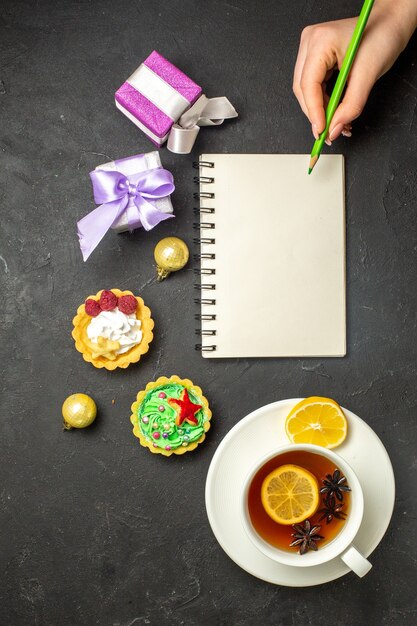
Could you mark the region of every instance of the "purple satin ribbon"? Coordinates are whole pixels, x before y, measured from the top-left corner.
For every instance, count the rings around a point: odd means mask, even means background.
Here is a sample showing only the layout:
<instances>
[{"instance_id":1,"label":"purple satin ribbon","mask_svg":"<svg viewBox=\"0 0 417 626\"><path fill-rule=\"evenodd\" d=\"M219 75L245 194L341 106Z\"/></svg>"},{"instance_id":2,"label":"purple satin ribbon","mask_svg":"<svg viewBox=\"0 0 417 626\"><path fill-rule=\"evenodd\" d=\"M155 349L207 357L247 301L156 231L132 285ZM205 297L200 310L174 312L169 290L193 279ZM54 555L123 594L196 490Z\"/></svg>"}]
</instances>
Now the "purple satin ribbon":
<instances>
[{"instance_id":1,"label":"purple satin ribbon","mask_svg":"<svg viewBox=\"0 0 417 626\"><path fill-rule=\"evenodd\" d=\"M95 202L102 204L77 223L79 240L84 262L88 258L114 223L118 221L123 213L128 209L128 224L131 229L140 222L145 230L149 231L162 221L174 217L172 214L167 214L154 207L148 200L156 200L172 194L175 188L172 174L163 167L143 172L135 177L135 182L131 183L126 175L116 170L95 170L89 173L92 181ZM129 201L133 198L133 204Z\"/></svg>"}]
</instances>

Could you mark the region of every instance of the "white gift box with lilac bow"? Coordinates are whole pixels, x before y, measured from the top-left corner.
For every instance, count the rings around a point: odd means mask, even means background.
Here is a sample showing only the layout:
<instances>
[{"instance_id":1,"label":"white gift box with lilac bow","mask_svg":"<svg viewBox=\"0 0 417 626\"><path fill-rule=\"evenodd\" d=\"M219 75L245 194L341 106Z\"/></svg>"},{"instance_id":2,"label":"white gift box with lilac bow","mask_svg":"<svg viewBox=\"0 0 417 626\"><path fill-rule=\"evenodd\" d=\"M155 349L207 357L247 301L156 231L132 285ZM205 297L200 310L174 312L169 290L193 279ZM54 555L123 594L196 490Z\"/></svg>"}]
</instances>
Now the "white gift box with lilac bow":
<instances>
[{"instance_id":1,"label":"white gift box with lilac bow","mask_svg":"<svg viewBox=\"0 0 417 626\"><path fill-rule=\"evenodd\" d=\"M142 154L110 162L99 166L89 174L93 185L94 199L99 206L79 221L77 225L81 251L85 262L100 242L108 230L112 229L120 233L128 230L132 231L137 228L142 227L146 230L150 230L162 221L173 217L173 209L170 197L175 188L172 174L162 167L159 155L157 151L149 153Z\"/></svg>"}]
</instances>

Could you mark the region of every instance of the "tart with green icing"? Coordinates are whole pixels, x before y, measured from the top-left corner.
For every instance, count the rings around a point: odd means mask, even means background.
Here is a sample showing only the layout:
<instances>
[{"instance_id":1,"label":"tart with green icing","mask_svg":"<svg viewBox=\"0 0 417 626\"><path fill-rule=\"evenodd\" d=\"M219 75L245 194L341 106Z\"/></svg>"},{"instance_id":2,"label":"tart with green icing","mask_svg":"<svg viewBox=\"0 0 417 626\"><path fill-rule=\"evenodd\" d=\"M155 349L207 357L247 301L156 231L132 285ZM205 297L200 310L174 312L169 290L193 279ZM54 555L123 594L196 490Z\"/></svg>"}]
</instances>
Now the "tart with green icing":
<instances>
[{"instance_id":1,"label":"tart with green icing","mask_svg":"<svg viewBox=\"0 0 417 626\"><path fill-rule=\"evenodd\" d=\"M136 400L132 406L131 421L133 425L133 433L139 440L141 445L148 448L151 452L165 455L180 454L194 450L198 445L204 441L206 432L210 429L211 412L207 400L203 395L202 390L188 379L182 379L174 375L169 378L160 376L157 381L148 383L145 389L139 392Z\"/></svg>"}]
</instances>

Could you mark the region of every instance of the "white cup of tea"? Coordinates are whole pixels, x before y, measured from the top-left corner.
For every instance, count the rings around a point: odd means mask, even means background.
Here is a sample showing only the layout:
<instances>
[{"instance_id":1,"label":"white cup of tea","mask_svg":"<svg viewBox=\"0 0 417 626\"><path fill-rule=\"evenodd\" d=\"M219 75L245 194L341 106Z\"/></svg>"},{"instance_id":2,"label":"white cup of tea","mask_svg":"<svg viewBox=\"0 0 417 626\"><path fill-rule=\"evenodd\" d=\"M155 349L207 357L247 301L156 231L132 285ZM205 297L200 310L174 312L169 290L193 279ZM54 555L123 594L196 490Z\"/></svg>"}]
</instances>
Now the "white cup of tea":
<instances>
[{"instance_id":1,"label":"white cup of tea","mask_svg":"<svg viewBox=\"0 0 417 626\"><path fill-rule=\"evenodd\" d=\"M246 532L253 543L260 551L273 560L283 564L295 567L307 567L323 564L338 557L354 572L361 577L365 576L373 565L354 547L354 540L362 522L364 506L363 493L360 483L355 473L348 463L340 456L331 450L319 446L308 444L290 444L275 449L256 462L246 477L241 492L241 519ZM316 551L309 551L301 556L297 553L297 548L292 552L278 548L267 541L257 532L251 520L248 503L249 488L257 472L269 461L286 453L302 451L318 455L330 460L334 466L346 477L346 481L351 490L349 494L349 510L340 532L331 540ZM326 526L324 521L322 529Z\"/></svg>"}]
</instances>

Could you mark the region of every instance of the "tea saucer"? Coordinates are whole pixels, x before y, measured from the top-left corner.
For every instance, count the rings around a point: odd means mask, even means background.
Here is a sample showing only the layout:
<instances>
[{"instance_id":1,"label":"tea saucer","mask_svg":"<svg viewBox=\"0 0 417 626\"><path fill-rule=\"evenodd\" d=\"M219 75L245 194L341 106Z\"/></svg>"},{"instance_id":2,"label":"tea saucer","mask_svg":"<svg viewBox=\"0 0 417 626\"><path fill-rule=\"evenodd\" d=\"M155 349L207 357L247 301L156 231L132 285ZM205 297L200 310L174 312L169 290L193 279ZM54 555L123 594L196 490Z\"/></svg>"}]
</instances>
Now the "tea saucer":
<instances>
[{"instance_id":1,"label":"tea saucer","mask_svg":"<svg viewBox=\"0 0 417 626\"><path fill-rule=\"evenodd\" d=\"M221 547L235 563L252 575L270 583L286 586L301 587L322 584L338 578L351 571L339 557L320 565L302 568L281 564L269 558L257 549L246 534L240 516L240 494L243 480L257 459L281 445L289 444L285 431L285 419L290 410L301 399L288 399L269 404L251 413L232 428L219 445L213 457L207 476L205 495L207 513L212 530ZM368 558L383 537L391 519L395 496L395 485L393 469L388 454L378 436L363 420L347 409L343 409L348 420L348 437L335 451L349 463L361 482L365 503L363 521L353 544Z\"/></svg>"}]
</instances>

